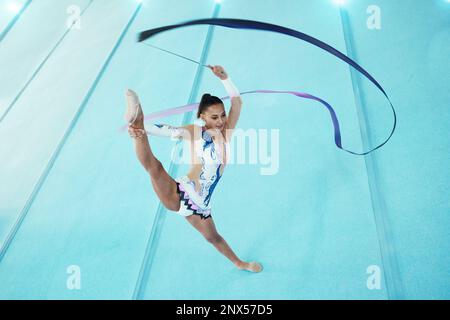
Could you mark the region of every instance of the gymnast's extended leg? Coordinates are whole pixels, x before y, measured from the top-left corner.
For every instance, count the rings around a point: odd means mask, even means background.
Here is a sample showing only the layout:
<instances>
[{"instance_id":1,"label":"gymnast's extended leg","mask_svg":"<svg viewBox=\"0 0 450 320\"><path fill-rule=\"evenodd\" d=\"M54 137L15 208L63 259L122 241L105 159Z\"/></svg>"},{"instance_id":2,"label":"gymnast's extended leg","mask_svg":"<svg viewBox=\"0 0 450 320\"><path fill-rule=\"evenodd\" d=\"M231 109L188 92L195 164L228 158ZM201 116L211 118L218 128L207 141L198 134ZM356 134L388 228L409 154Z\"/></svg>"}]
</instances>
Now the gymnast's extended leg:
<instances>
[{"instance_id":1,"label":"gymnast's extended leg","mask_svg":"<svg viewBox=\"0 0 450 320\"><path fill-rule=\"evenodd\" d=\"M259 263L253 262L248 263L243 261L239 259L223 238L217 231L214 222L212 218L204 219L197 215L193 215L186 217L190 224L200 232L208 242L212 244L215 248L225 256L239 269L254 272L258 272L262 271L262 267Z\"/></svg>"},{"instance_id":2,"label":"gymnast's extended leg","mask_svg":"<svg viewBox=\"0 0 450 320\"><path fill-rule=\"evenodd\" d=\"M154 155L150 147L147 134L145 133L143 112L137 98L136 94L132 91L128 89L127 94L127 100L129 105L129 109L133 109L135 105L139 105L137 111L133 118L132 122L129 127L130 136L134 138L135 150L137 157L145 170L149 173L154 190L165 207L169 210L174 211L178 211L180 207L180 203L179 196L177 192L177 186L175 180L167 173L162 164Z\"/></svg>"}]
</instances>

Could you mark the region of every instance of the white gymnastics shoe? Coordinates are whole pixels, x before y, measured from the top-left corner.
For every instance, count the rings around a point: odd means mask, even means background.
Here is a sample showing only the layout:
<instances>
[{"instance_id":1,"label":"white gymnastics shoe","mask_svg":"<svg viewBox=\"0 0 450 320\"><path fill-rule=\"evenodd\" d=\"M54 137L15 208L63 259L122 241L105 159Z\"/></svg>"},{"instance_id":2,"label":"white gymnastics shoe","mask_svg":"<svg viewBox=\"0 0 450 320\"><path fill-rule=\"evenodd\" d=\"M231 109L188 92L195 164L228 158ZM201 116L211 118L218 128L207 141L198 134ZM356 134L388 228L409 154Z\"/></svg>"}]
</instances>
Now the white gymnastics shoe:
<instances>
[{"instance_id":1,"label":"white gymnastics shoe","mask_svg":"<svg viewBox=\"0 0 450 320\"><path fill-rule=\"evenodd\" d=\"M141 106L138 95L133 91L129 89L126 92L127 108L126 112L124 116L125 121L130 125L133 125L136 120L143 117L143 113L141 107Z\"/></svg>"},{"instance_id":2,"label":"white gymnastics shoe","mask_svg":"<svg viewBox=\"0 0 450 320\"><path fill-rule=\"evenodd\" d=\"M249 268L247 270L252 272L257 273L261 272L263 270L263 266L259 263L255 262L250 262L249 264Z\"/></svg>"},{"instance_id":3,"label":"white gymnastics shoe","mask_svg":"<svg viewBox=\"0 0 450 320\"><path fill-rule=\"evenodd\" d=\"M256 262L252 262L248 263L245 263L245 266L239 266L237 267L241 270L250 271L248 272L258 273L262 271L263 270L263 266L260 263Z\"/></svg>"}]
</instances>

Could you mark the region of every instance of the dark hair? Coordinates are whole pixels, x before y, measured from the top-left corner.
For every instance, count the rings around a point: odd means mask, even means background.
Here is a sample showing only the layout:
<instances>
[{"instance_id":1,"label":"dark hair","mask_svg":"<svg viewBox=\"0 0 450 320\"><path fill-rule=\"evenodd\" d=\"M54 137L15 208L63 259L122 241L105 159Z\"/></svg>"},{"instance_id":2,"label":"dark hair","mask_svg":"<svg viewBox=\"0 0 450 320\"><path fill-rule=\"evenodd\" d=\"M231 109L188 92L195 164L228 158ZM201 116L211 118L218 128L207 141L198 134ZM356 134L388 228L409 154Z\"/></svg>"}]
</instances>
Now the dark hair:
<instances>
[{"instance_id":1,"label":"dark hair","mask_svg":"<svg viewBox=\"0 0 450 320\"><path fill-rule=\"evenodd\" d=\"M201 102L200 102L197 114L197 118L200 118L201 113L203 113L206 109L212 105L218 104L222 104L223 106L223 101L219 98L215 96L213 96L209 94L204 94L202 97Z\"/></svg>"}]
</instances>

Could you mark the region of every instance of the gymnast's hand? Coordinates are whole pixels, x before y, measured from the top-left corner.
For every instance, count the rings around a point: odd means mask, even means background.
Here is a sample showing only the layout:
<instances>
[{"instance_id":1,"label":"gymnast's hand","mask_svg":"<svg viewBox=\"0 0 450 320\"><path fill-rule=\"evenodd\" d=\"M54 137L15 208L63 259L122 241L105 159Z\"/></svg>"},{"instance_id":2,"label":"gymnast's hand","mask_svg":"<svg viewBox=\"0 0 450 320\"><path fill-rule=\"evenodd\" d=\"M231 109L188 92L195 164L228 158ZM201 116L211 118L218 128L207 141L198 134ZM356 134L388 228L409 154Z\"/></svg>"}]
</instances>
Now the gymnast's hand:
<instances>
[{"instance_id":1,"label":"gymnast's hand","mask_svg":"<svg viewBox=\"0 0 450 320\"><path fill-rule=\"evenodd\" d=\"M132 126L129 126L128 128L128 132L131 138L136 139L141 139L146 135L146 131L144 129L136 128Z\"/></svg>"},{"instance_id":2,"label":"gymnast's hand","mask_svg":"<svg viewBox=\"0 0 450 320\"><path fill-rule=\"evenodd\" d=\"M220 78L222 80L226 80L228 77L228 75L223 67L218 65L217 66L213 66L209 65L208 66L216 76Z\"/></svg>"}]
</instances>

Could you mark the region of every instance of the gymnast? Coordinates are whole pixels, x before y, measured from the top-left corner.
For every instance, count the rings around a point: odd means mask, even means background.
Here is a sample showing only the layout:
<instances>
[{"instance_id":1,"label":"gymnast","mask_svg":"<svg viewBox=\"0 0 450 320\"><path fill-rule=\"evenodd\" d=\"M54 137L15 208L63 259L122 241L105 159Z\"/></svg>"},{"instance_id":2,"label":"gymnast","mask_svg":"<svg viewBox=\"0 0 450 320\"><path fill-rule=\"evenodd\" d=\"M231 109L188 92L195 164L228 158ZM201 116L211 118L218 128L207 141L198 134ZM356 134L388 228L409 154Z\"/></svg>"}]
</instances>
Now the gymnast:
<instances>
[{"instance_id":1,"label":"gymnast","mask_svg":"<svg viewBox=\"0 0 450 320\"><path fill-rule=\"evenodd\" d=\"M125 118L128 124L128 132L134 140L136 154L141 164L150 176L153 188L165 208L185 217L188 222L203 235L206 240L225 256L239 269L257 273L262 271L262 265L257 262L246 262L238 258L224 239L217 231L211 213L211 196L224 171L227 161L227 149L240 115L242 104L240 93L222 66L208 66L221 81L231 99L231 107L228 117L223 102L220 98L207 94L203 95L197 111L197 118L205 124L201 126L193 124L180 127L175 127L164 124L152 124L146 129L144 125L144 114L137 94L131 90L126 91L127 107ZM191 145L191 169L187 175L174 179L167 173L162 164L154 155L149 144L148 135L185 140Z\"/></svg>"}]
</instances>

